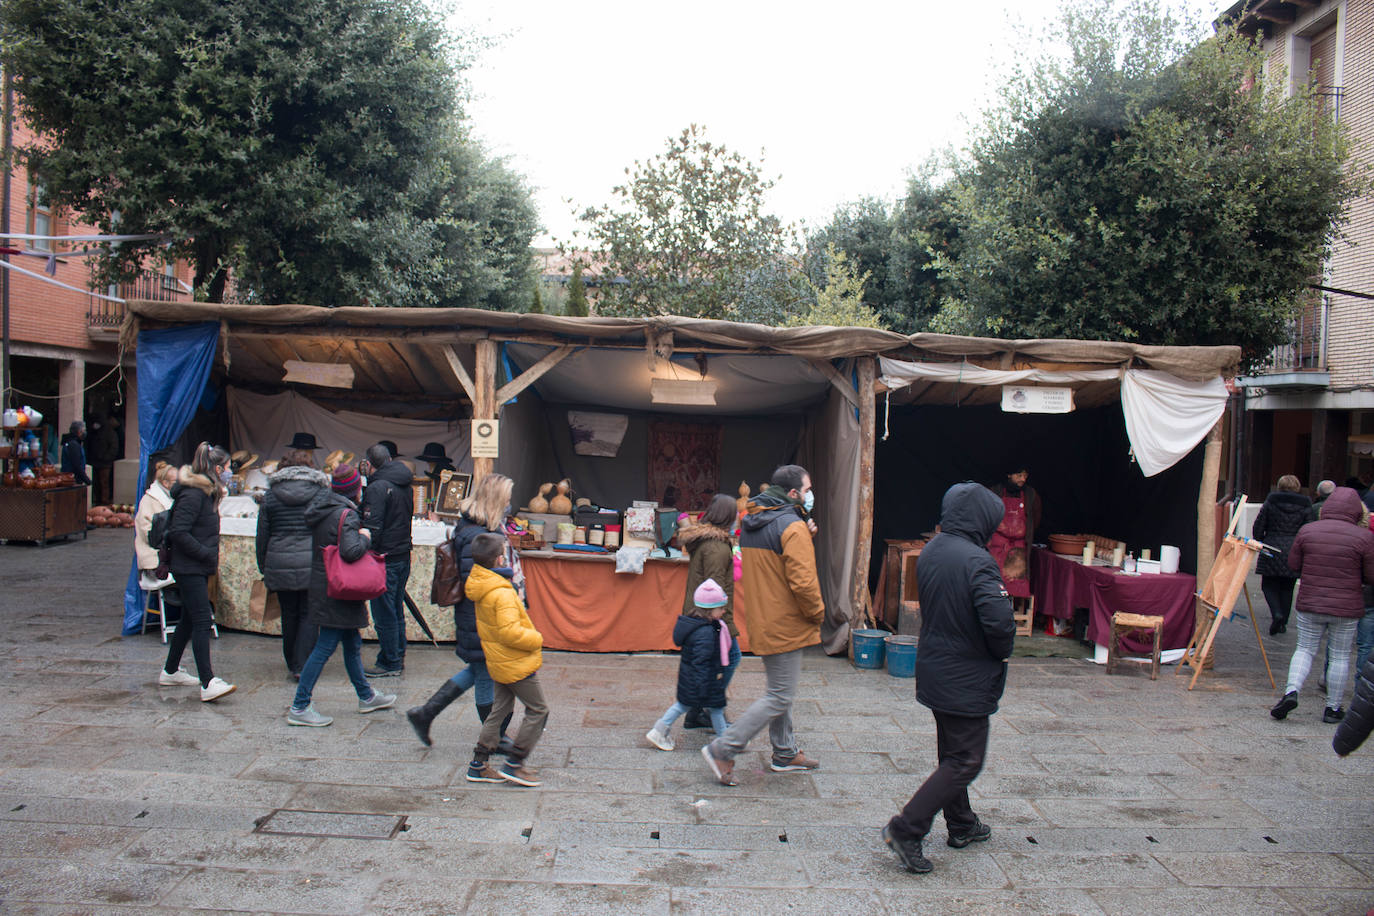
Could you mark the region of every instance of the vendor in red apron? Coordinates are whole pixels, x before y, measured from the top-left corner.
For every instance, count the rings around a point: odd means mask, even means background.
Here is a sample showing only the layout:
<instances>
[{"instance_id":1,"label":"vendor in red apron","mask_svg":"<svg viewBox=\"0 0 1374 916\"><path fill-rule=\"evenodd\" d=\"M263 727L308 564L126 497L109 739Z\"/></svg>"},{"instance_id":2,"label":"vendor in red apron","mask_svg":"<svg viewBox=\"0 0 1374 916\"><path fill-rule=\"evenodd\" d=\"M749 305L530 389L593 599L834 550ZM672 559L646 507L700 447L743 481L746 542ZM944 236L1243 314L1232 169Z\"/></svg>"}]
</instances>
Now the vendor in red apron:
<instances>
[{"instance_id":1,"label":"vendor in red apron","mask_svg":"<svg viewBox=\"0 0 1374 916\"><path fill-rule=\"evenodd\" d=\"M1034 541L1034 532L1041 518L1041 506L1038 494L1027 482L1029 475L1026 466L1018 466L1009 472L1001 485L992 489L1004 504L1004 517L989 542L988 548L1001 570L1007 593L1014 598L1028 598L1030 594L1028 548Z\"/></svg>"}]
</instances>

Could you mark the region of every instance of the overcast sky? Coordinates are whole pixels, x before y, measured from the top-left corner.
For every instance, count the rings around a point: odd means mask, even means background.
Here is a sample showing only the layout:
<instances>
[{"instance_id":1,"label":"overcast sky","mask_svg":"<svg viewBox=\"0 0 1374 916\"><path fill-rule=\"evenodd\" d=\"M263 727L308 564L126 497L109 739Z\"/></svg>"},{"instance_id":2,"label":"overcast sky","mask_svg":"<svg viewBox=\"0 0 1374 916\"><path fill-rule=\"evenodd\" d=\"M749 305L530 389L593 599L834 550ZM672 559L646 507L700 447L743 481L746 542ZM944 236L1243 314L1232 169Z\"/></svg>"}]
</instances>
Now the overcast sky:
<instances>
[{"instance_id":1,"label":"overcast sky","mask_svg":"<svg viewBox=\"0 0 1374 916\"><path fill-rule=\"evenodd\" d=\"M573 210L609 202L611 190L631 164L664 151L667 140L692 122L706 127L708 137L760 163L776 181L770 209L786 221L823 225L837 205L868 195L896 199L909 171L949 143L958 143L996 89L997 74L1014 50L1017 34L1053 15L1062 4L1050 0L874 1L768 3L755 0L700 0L691 4L646 3L641 0L463 0L457 22L498 38L468 73L475 97L467 107L478 136L492 153L508 157L533 187L544 228L535 245L568 238L575 226Z\"/></svg>"}]
</instances>

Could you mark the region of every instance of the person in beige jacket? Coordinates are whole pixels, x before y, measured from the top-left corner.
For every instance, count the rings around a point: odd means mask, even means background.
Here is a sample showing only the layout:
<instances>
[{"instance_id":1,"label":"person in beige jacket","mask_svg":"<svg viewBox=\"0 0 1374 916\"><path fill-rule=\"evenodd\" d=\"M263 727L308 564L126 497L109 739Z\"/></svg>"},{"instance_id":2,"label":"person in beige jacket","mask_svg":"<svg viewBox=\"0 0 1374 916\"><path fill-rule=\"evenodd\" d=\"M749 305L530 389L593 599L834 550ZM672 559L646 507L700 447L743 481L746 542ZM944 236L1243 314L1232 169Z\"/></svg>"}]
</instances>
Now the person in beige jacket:
<instances>
[{"instance_id":1,"label":"person in beige jacket","mask_svg":"<svg viewBox=\"0 0 1374 916\"><path fill-rule=\"evenodd\" d=\"M755 735L767 727L772 747L770 767L775 773L814 770L820 765L798 749L792 729L791 710L800 678L803 648L821 643L819 629L825 610L819 586L813 542L816 526L810 515L814 504L810 474L798 465L785 465L775 470L769 487L750 503L741 525L742 580L750 598L742 608L752 653L762 657L766 678L766 694L752 704L724 733L702 748L703 757L721 785L734 786L733 761Z\"/></svg>"},{"instance_id":2,"label":"person in beige jacket","mask_svg":"<svg viewBox=\"0 0 1374 916\"><path fill-rule=\"evenodd\" d=\"M173 502L170 492L177 481L178 471L176 466L160 462L156 468L154 480L140 500L136 511L134 529L135 533L134 546L137 564L140 574L140 586L149 591L170 580L170 575L161 581L155 572L160 564L159 552L148 543L152 518L155 514L171 509Z\"/></svg>"}]
</instances>

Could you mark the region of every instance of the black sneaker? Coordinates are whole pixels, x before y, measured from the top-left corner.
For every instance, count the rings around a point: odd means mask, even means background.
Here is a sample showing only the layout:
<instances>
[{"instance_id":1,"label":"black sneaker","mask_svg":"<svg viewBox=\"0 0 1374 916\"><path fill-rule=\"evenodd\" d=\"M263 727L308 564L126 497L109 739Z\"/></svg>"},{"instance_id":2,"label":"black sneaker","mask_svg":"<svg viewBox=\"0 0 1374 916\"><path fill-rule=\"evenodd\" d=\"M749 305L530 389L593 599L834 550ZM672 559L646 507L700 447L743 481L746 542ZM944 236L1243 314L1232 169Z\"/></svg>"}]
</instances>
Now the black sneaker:
<instances>
[{"instance_id":1,"label":"black sneaker","mask_svg":"<svg viewBox=\"0 0 1374 916\"><path fill-rule=\"evenodd\" d=\"M1328 707L1324 710L1323 717L1323 723L1332 724L1341 722L1345 716L1345 712L1343 708L1334 708Z\"/></svg>"},{"instance_id":2,"label":"black sneaker","mask_svg":"<svg viewBox=\"0 0 1374 916\"><path fill-rule=\"evenodd\" d=\"M980 842L987 841L991 834L991 829L987 824L976 820L974 826L966 830L957 832L950 832L947 841L947 845L953 848L963 848L974 842Z\"/></svg>"},{"instance_id":3,"label":"black sneaker","mask_svg":"<svg viewBox=\"0 0 1374 916\"><path fill-rule=\"evenodd\" d=\"M385 668L378 665L364 668L365 676L374 678L389 677L396 677L401 676L403 672L403 668Z\"/></svg>"},{"instance_id":4,"label":"black sneaker","mask_svg":"<svg viewBox=\"0 0 1374 916\"><path fill-rule=\"evenodd\" d=\"M921 841L902 840L893 834L889 825L885 825L882 830L882 837L884 841L895 853L905 869L913 873L922 874L928 873L933 870L933 864L923 854Z\"/></svg>"},{"instance_id":5,"label":"black sneaker","mask_svg":"<svg viewBox=\"0 0 1374 916\"><path fill-rule=\"evenodd\" d=\"M1271 708L1270 715L1277 720L1282 720L1286 718L1288 714L1298 706L1297 692L1288 692Z\"/></svg>"}]
</instances>

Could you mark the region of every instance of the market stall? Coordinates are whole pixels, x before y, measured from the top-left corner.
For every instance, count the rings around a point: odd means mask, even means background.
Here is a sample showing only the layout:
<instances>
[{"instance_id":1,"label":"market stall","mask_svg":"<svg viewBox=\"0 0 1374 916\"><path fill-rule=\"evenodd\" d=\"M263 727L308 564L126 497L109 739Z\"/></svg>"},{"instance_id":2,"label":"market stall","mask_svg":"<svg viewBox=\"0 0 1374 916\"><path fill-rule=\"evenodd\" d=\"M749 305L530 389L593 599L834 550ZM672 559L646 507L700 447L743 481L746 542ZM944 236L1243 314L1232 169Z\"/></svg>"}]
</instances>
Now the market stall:
<instances>
[{"instance_id":1,"label":"market stall","mask_svg":"<svg viewBox=\"0 0 1374 916\"><path fill-rule=\"evenodd\" d=\"M476 481L493 469L515 479L518 510L543 482L571 477L574 494L619 513L638 501L698 512L715 490L735 494L742 480L756 490L778 464L796 462L811 469L818 497L818 569L828 612L822 635L832 652L846 649L850 624L867 612L867 588L853 570L866 566L869 531L874 352L901 346L906 338L880 330L821 328L782 329L692 319L573 319L464 310L336 309L132 302L129 334L138 333L141 373L145 350L158 350L156 334L212 321L217 331L200 389L190 382L178 401L197 397L208 381L226 393L233 447L273 454L286 433L304 429L328 445L357 452L369 442L388 437L409 448L395 421L446 424L448 455ZM591 590L573 591L563 575L540 576L541 556L529 557L538 585L530 589L531 613L545 613L550 629L596 611ZM587 454L580 446L579 412L618 416L626 429L610 454ZM650 560L643 575L617 574L605 560L585 565L583 577L597 577L601 591L636 592L655 578L660 561ZM638 624L610 627L597 649L630 649L644 641ZM660 581L653 611L675 617L683 599ZM469 438L474 425L492 433L476 458ZM332 428L310 417L310 404L333 415ZM386 436L351 415L387 420ZM418 568L412 570L412 597L428 587ZM137 596L126 600L126 630L138 608ZM426 432L416 440L445 442L444 436ZM161 357L154 353L148 368L155 373ZM684 444L707 450L685 454Z\"/></svg>"},{"instance_id":2,"label":"market stall","mask_svg":"<svg viewBox=\"0 0 1374 916\"><path fill-rule=\"evenodd\" d=\"M1131 553L1172 544L1181 550L1184 568L1180 576L1127 577L1103 559L1089 569L1032 547L1028 560L1035 614L1067 620L1077 608L1089 610L1089 639L1105 639L1110 611L1129 610L1166 616L1165 647L1185 646L1195 622L1194 571L1210 565L1220 423L1228 397L1224 381L1239 358L1237 348L1170 348L1076 341L995 341L915 335L909 352L880 358L884 408L877 454L875 538L898 541L935 529L941 495L950 484L970 479L996 486L1014 469L1028 469L1042 518L1033 539L1041 545L1053 534L1093 533L1123 542Z\"/></svg>"}]
</instances>

